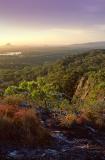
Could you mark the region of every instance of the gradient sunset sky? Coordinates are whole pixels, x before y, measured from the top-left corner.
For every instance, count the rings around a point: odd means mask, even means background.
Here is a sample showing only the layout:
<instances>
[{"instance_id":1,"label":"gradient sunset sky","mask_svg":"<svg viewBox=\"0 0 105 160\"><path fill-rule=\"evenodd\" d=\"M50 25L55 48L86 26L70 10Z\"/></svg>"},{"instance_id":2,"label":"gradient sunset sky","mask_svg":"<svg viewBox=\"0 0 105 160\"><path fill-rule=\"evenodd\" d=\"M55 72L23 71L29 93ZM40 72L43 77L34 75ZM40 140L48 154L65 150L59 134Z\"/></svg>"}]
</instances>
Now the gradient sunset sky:
<instances>
[{"instance_id":1,"label":"gradient sunset sky","mask_svg":"<svg viewBox=\"0 0 105 160\"><path fill-rule=\"evenodd\" d=\"M13 44L23 44L46 45L57 45L66 44L81 43L93 41L104 41L105 39L105 0L0 0L0 45L4 44L9 42Z\"/></svg>"}]
</instances>

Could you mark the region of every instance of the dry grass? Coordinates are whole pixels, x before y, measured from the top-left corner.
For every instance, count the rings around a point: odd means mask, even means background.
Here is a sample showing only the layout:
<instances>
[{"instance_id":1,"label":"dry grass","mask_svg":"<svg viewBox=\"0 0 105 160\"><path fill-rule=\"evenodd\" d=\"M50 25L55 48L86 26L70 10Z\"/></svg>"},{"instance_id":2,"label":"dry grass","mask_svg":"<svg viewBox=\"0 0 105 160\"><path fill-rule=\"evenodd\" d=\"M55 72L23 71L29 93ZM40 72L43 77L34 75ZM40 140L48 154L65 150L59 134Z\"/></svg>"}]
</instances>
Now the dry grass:
<instances>
[{"instance_id":1,"label":"dry grass","mask_svg":"<svg viewBox=\"0 0 105 160\"><path fill-rule=\"evenodd\" d=\"M14 105L18 105L22 103L25 99L25 97L21 95L20 96L18 95L11 95L4 97L3 101L5 104Z\"/></svg>"},{"instance_id":2,"label":"dry grass","mask_svg":"<svg viewBox=\"0 0 105 160\"><path fill-rule=\"evenodd\" d=\"M64 127L70 128L76 121L76 115L74 114L67 114L69 115L59 117L60 124L63 128Z\"/></svg>"},{"instance_id":3,"label":"dry grass","mask_svg":"<svg viewBox=\"0 0 105 160\"><path fill-rule=\"evenodd\" d=\"M80 125L82 125L86 124L88 120L86 116L82 114L83 115L77 116L76 123Z\"/></svg>"},{"instance_id":4,"label":"dry grass","mask_svg":"<svg viewBox=\"0 0 105 160\"><path fill-rule=\"evenodd\" d=\"M79 107L79 112L78 112L79 114L72 113L65 116L59 116L58 119L60 123L60 126L64 127L69 128L75 124L75 126L78 125L82 125L84 126L86 124L93 126L94 128L101 129L105 129L105 102L97 101L99 102L97 102L93 104L85 104L85 106L84 106L80 108Z\"/></svg>"},{"instance_id":5,"label":"dry grass","mask_svg":"<svg viewBox=\"0 0 105 160\"><path fill-rule=\"evenodd\" d=\"M42 127L38 118L35 113L32 109L22 110L10 105L0 105L0 141L4 143L16 144L20 145L27 146L43 145L48 144L49 140L50 137L48 132Z\"/></svg>"},{"instance_id":6,"label":"dry grass","mask_svg":"<svg viewBox=\"0 0 105 160\"><path fill-rule=\"evenodd\" d=\"M99 102L93 105L91 105L83 109L84 114L87 119L94 127L101 128L105 128L105 102Z\"/></svg>"},{"instance_id":7,"label":"dry grass","mask_svg":"<svg viewBox=\"0 0 105 160\"><path fill-rule=\"evenodd\" d=\"M63 128L64 127L69 128L73 126L71 125L75 125L73 124L78 125L85 125L83 124L87 123L88 120L86 116L82 114L80 115L76 115L72 113L73 114L69 114L65 116L63 116L59 118L60 124Z\"/></svg>"}]
</instances>

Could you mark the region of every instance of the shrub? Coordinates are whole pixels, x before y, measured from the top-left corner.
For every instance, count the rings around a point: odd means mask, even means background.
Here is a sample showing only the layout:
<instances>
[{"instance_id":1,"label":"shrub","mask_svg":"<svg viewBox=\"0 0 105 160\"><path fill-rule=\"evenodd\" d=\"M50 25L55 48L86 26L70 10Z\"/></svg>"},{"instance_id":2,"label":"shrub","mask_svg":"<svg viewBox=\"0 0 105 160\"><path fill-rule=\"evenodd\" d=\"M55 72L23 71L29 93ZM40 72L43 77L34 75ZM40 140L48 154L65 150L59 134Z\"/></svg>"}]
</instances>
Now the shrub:
<instances>
[{"instance_id":1,"label":"shrub","mask_svg":"<svg viewBox=\"0 0 105 160\"><path fill-rule=\"evenodd\" d=\"M15 113L15 112L19 109L15 107L10 105L0 105L0 118L5 118L3 117L7 118L5 117L12 118L13 118L13 117Z\"/></svg>"},{"instance_id":2,"label":"shrub","mask_svg":"<svg viewBox=\"0 0 105 160\"><path fill-rule=\"evenodd\" d=\"M11 95L15 94L16 90L17 87L15 86L9 86L5 91L5 95Z\"/></svg>"},{"instance_id":3,"label":"shrub","mask_svg":"<svg viewBox=\"0 0 105 160\"><path fill-rule=\"evenodd\" d=\"M77 116L76 123L80 125L84 125L85 124L88 122L88 118L83 114L79 114L81 115Z\"/></svg>"},{"instance_id":4,"label":"shrub","mask_svg":"<svg viewBox=\"0 0 105 160\"><path fill-rule=\"evenodd\" d=\"M96 104L87 106L87 107L83 109L84 115L87 117L88 121L92 122L91 123L99 128L104 128L105 126L105 102L97 102Z\"/></svg>"},{"instance_id":5,"label":"shrub","mask_svg":"<svg viewBox=\"0 0 105 160\"><path fill-rule=\"evenodd\" d=\"M45 145L49 143L49 140L50 136L47 130L42 127L38 118L36 115L35 111L32 109L26 109L28 110L22 109L22 110L14 106L8 105L1 105L0 108L0 141L7 144L8 143L12 145L12 144L17 145L30 146L41 145Z\"/></svg>"},{"instance_id":6,"label":"shrub","mask_svg":"<svg viewBox=\"0 0 105 160\"><path fill-rule=\"evenodd\" d=\"M5 104L14 105L18 105L22 103L25 99L25 97L21 95L9 95L5 97L4 97L3 101Z\"/></svg>"},{"instance_id":7,"label":"shrub","mask_svg":"<svg viewBox=\"0 0 105 160\"><path fill-rule=\"evenodd\" d=\"M64 127L70 128L76 121L76 115L74 114L67 114L69 115L59 117L60 124L63 128Z\"/></svg>"}]
</instances>

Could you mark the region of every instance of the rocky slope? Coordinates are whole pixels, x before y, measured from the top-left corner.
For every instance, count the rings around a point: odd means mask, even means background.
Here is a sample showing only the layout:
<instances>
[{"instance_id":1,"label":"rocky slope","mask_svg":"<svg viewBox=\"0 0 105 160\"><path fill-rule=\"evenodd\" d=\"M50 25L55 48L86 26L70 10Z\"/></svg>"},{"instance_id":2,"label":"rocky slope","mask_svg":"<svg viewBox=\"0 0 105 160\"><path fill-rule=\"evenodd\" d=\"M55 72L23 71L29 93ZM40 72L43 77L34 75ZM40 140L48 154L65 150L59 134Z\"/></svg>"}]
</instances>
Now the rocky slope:
<instances>
[{"instance_id":1,"label":"rocky slope","mask_svg":"<svg viewBox=\"0 0 105 160\"><path fill-rule=\"evenodd\" d=\"M77 86L73 97L77 97L79 99L85 101L83 100L87 100L90 101L88 100L93 99L97 101L104 101L105 99L105 82L103 77L97 77L97 75L100 73L96 73L93 75L86 75L82 76L78 82L78 85ZM102 79L103 78L103 81Z\"/></svg>"},{"instance_id":2,"label":"rocky slope","mask_svg":"<svg viewBox=\"0 0 105 160\"><path fill-rule=\"evenodd\" d=\"M5 160L50 160L48 159L53 160L105 160L105 133L102 132L100 133L96 130L95 129L90 127L91 126L86 126L82 127L80 126L72 128L72 131L62 129L56 125L56 128L54 123L53 125L53 118L50 112L49 114L44 111L42 112L44 113L40 112L40 116L42 117L46 115L46 118L44 122L43 120L43 125L47 127L50 130L53 144L45 148L40 147L38 148L30 148L7 146L0 146L0 159ZM48 122L50 119L50 125L49 127ZM78 131L78 135L77 133Z\"/></svg>"}]
</instances>

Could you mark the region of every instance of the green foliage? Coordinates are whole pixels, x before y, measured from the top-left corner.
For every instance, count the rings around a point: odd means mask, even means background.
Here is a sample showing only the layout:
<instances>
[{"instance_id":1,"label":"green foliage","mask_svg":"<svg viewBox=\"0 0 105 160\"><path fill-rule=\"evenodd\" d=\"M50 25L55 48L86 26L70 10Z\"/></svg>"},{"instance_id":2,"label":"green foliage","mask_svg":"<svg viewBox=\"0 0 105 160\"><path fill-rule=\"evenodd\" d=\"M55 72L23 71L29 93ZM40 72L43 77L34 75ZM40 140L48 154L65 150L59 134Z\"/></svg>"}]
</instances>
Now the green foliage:
<instances>
[{"instance_id":1,"label":"green foliage","mask_svg":"<svg viewBox=\"0 0 105 160\"><path fill-rule=\"evenodd\" d=\"M4 96L7 95L24 95L39 106L54 108L65 110L69 113L72 114L76 114L74 113L80 112L82 107L86 108L86 106L94 106L94 103L95 105L97 101L104 101L105 93L105 50L95 50L82 54L76 55L72 55L68 57L66 57L61 60L56 62L56 63L48 65L36 66L38 67L32 66L26 66L18 70L14 70L13 72L13 76L12 76L12 72L8 72L8 76L6 71L2 73L4 78L6 74L8 80L9 80L11 76L14 80L8 84L5 90L5 92ZM76 94L77 89L80 82L83 77L86 77L82 85L80 85L78 94Z\"/></svg>"},{"instance_id":2,"label":"green foliage","mask_svg":"<svg viewBox=\"0 0 105 160\"><path fill-rule=\"evenodd\" d=\"M19 87L21 89L26 90L28 86L28 85L27 81L22 81L24 82L20 82Z\"/></svg>"},{"instance_id":3,"label":"green foliage","mask_svg":"<svg viewBox=\"0 0 105 160\"><path fill-rule=\"evenodd\" d=\"M105 82L101 82L98 86L98 89L105 89Z\"/></svg>"},{"instance_id":4,"label":"green foliage","mask_svg":"<svg viewBox=\"0 0 105 160\"><path fill-rule=\"evenodd\" d=\"M65 99L61 101L60 106L61 109L64 110L68 111L69 113L73 113L74 108L73 107L67 99Z\"/></svg>"},{"instance_id":5,"label":"green foliage","mask_svg":"<svg viewBox=\"0 0 105 160\"><path fill-rule=\"evenodd\" d=\"M16 86L9 86L5 91L6 96L7 95L11 95L15 94L16 88Z\"/></svg>"}]
</instances>

